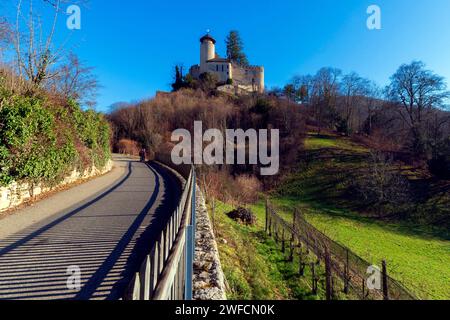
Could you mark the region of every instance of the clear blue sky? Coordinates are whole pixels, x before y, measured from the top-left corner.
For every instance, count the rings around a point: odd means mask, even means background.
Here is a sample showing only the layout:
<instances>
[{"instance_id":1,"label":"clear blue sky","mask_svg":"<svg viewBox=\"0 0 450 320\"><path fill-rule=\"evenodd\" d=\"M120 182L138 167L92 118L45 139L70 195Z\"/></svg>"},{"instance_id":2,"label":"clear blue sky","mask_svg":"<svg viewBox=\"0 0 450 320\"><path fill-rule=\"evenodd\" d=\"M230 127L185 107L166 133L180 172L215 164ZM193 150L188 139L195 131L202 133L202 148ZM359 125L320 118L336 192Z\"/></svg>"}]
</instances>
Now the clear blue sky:
<instances>
[{"instance_id":1,"label":"clear blue sky","mask_svg":"<svg viewBox=\"0 0 450 320\"><path fill-rule=\"evenodd\" d=\"M92 0L87 8L82 8L82 29L73 33L69 43L82 59L95 68L103 87L99 99L99 109L104 110L114 102L138 100L153 96L157 90L169 90L174 65L182 62L186 68L199 61L199 38L209 29L218 42L217 49L220 54L224 54L224 40L228 30L238 29L245 43L245 50L251 63L265 66L267 87L282 86L295 74L313 73L323 66L339 67L345 72L355 71L383 86L401 64L417 59L422 60L435 72L450 79L450 0L442 0L270 0L184 1L136 0L132 1ZM382 31L369 31L366 27L366 8L372 4L380 5L382 12ZM61 19L58 39L66 38L70 33L65 27L65 21Z\"/></svg>"}]
</instances>

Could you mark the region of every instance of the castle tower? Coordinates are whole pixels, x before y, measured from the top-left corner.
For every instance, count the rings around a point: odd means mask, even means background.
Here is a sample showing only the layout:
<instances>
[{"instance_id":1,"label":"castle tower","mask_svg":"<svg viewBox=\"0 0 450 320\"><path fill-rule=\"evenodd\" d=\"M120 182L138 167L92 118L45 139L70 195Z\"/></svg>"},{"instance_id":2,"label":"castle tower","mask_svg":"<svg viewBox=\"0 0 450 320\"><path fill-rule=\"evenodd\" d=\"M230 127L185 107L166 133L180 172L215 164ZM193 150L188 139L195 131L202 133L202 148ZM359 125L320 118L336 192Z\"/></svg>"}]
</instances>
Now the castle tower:
<instances>
[{"instance_id":1,"label":"castle tower","mask_svg":"<svg viewBox=\"0 0 450 320\"><path fill-rule=\"evenodd\" d=\"M209 35L209 33L208 33L200 39L201 44L200 51L200 73L203 73L207 71L207 61L208 61L215 58L216 54L215 52L215 48L216 40Z\"/></svg>"}]
</instances>

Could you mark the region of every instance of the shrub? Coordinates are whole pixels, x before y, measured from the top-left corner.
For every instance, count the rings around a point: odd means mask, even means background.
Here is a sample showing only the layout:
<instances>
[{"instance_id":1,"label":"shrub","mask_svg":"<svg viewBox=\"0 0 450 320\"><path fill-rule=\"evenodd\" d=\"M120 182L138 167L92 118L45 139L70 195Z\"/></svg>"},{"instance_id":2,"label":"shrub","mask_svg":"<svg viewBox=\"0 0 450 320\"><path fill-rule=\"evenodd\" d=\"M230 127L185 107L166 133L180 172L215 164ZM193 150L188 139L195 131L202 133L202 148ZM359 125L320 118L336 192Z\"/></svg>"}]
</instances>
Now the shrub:
<instances>
[{"instance_id":1,"label":"shrub","mask_svg":"<svg viewBox=\"0 0 450 320\"><path fill-rule=\"evenodd\" d=\"M240 222L248 226L249 225L255 225L257 221L256 217L251 210L243 208L244 207L240 207L228 213L227 216L232 219L236 221Z\"/></svg>"},{"instance_id":2,"label":"shrub","mask_svg":"<svg viewBox=\"0 0 450 320\"><path fill-rule=\"evenodd\" d=\"M123 154L138 156L140 151L140 148L137 142L132 140L125 139L121 139L116 145L116 149L118 153Z\"/></svg>"},{"instance_id":3,"label":"shrub","mask_svg":"<svg viewBox=\"0 0 450 320\"><path fill-rule=\"evenodd\" d=\"M236 194L241 203L249 204L257 202L259 198L259 194L262 190L262 185L260 181L254 176L246 175L241 175L236 178L235 182L236 184L235 189L237 194Z\"/></svg>"},{"instance_id":4,"label":"shrub","mask_svg":"<svg viewBox=\"0 0 450 320\"><path fill-rule=\"evenodd\" d=\"M48 101L44 95L31 97L23 95L12 94L2 86L2 82L0 80L0 100L2 104L0 112L0 185L6 185L14 181L28 181L33 183L42 182L48 184L55 184L62 180L66 174L75 168L82 170L93 165L101 168L110 158L110 128L103 116L91 110L83 111L78 104L69 100L66 105L57 105Z\"/></svg>"}]
</instances>

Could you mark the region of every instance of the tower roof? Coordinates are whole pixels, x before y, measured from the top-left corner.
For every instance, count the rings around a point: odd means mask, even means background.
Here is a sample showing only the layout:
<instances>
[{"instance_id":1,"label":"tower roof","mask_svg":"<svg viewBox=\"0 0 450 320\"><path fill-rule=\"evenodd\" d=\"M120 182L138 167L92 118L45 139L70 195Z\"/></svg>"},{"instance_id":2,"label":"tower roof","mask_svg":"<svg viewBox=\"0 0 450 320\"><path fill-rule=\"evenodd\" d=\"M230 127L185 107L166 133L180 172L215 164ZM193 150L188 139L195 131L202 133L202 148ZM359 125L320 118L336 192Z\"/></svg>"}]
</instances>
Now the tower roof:
<instances>
[{"instance_id":1,"label":"tower roof","mask_svg":"<svg viewBox=\"0 0 450 320\"><path fill-rule=\"evenodd\" d=\"M216 44L216 40L212 37L211 37L209 33L205 35L200 39L201 44L202 43L206 40L210 40L211 41L215 44Z\"/></svg>"}]
</instances>

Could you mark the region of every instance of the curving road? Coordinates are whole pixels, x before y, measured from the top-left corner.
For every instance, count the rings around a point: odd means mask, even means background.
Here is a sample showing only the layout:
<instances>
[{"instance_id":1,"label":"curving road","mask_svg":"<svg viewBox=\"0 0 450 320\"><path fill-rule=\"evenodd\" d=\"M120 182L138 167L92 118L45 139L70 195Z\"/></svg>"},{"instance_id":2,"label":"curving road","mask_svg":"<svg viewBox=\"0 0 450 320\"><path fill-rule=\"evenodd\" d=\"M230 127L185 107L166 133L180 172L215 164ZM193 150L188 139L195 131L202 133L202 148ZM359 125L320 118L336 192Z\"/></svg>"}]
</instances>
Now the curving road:
<instances>
[{"instance_id":1,"label":"curving road","mask_svg":"<svg viewBox=\"0 0 450 320\"><path fill-rule=\"evenodd\" d=\"M155 164L148 165L126 158L115 157L115 168L111 173L55 195L17 213L0 220L0 299L40 300L67 299L87 300L92 299L119 299L130 281L133 273L137 270L176 206L181 192L178 181L174 176ZM81 272L81 289L68 288L67 284L69 267L78 267Z\"/></svg>"}]
</instances>

